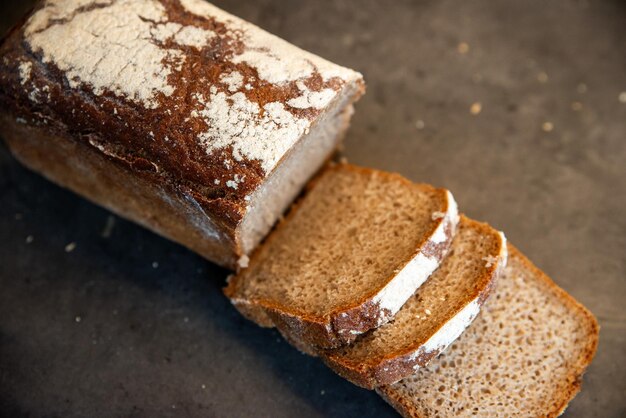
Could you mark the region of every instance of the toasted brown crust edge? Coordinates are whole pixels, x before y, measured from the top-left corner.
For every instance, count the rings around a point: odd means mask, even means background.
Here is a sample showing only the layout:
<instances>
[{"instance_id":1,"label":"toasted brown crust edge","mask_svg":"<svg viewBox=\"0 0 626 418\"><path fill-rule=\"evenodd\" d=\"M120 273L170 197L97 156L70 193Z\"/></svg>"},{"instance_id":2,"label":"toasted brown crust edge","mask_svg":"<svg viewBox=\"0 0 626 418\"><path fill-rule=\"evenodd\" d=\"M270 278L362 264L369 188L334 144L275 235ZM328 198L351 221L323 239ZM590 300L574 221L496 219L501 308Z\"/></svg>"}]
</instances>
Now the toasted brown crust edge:
<instances>
[{"instance_id":1,"label":"toasted brown crust edge","mask_svg":"<svg viewBox=\"0 0 626 418\"><path fill-rule=\"evenodd\" d=\"M237 298L237 291L240 285L241 275L237 273L224 289L224 293L238 309L244 304L248 315L243 314L248 318L267 327L265 317L269 316L282 333L291 335L291 338L321 348L335 348L349 343L355 339L357 335L343 332L336 328L336 319L343 313L349 312L347 318L341 320L350 323L364 324L359 319L371 319L371 324L365 324L366 330L379 325L377 322L381 312L374 316L366 315L368 311L379 309L377 304L372 303L372 299L382 290L383 286L366 294L352 304L340 310L336 310L327 317L321 318L265 300L245 301ZM436 188L428 184L414 183L397 173L387 172L365 167L356 166L348 163L334 164L330 163L308 183L306 189L308 193L321 179L335 171L342 170L349 170L369 175L374 174L386 177L394 181L399 181L412 188L438 193L445 205L442 209L446 214L451 205L447 190L442 188ZM414 254L403 264L402 268L429 245L436 230L446 219L442 218L439 222L434 222L431 228L418 245ZM303 202L303 197L295 202L287 215L276 228L280 227L294 217ZM445 256L451 244L453 237L453 231L447 229L446 234L447 239L444 243L436 244L445 247L445 251L437 257L439 265ZM261 244L250 258L251 265L267 246ZM396 275L392 275L386 280L385 285L395 279ZM266 244L275 238L275 234L271 234L266 240ZM258 305L259 310L251 308ZM265 310L265 314L260 313Z\"/></svg>"},{"instance_id":2,"label":"toasted brown crust edge","mask_svg":"<svg viewBox=\"0 0 626 418\"><path fill-rule=\"evenodd\" d=\"M582 376L591 362L597 350L600 328L597 320L593 314L563 289L558 286L554 281L536 266L514 246L509 243L508 247L509 259L517 258L533 273L540 283L544 285L580 316L588 330L588 339L584 350L577 362L577 367L566 377L570 385L552 402L548 402L545 418L555 418L561 415L569 404L582 388ZM379 395L405 418L429 418L418 414L408 401L386 386L381 386L375 390Z\"/></svg>"},{"instance_id":3,"label":"toasted brown crust edge","mask_svg":"<svg viewBox=\"0 0 626 418\"><path fill-rule=\"evenodd\" d=\"M338 374L355 384L367 389L374 389L375 387L392 384L414 373L414 366L422 367L426 365L443 351L443 349L432 351L411 359L413 353L422 346L424 342L419 342L399 352L375 359L373 363L359 363L348 361L344 358L321 351L319 354L326 365ZM502 250L506 243L499 232L487 224L476 221L461 215L461 220L459 224L466 223L469 227L478 229L485 235L493 236L497 241L494 253L499 257L498 262L486 269L478 280L473 292L468 294L465 298L459 309L452 313L442 322L442 326L454 318L466 306L476 299L480 307L484 304L490 294L506 260L506 253L502 255Z\"/></svg>"}]
</instances>

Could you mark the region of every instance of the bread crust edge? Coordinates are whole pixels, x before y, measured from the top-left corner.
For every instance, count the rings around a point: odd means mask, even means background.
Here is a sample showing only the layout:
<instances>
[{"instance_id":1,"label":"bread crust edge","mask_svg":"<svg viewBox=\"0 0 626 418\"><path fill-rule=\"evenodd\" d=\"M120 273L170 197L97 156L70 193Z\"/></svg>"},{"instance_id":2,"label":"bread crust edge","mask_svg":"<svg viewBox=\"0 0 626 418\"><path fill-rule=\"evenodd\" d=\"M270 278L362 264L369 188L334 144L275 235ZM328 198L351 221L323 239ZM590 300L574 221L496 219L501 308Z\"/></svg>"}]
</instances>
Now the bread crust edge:
<instances>
[{"instance_id":1,"label":"bread crust edge","mask_svg":"<svg viewBox=\"0 0 626 418\"><path fill-rule=\"evenodd\" d=\"M357 363L345 360L341 357L326 354L321 350L320 356L327 366L341 376L355 384L367 389L374 389L379 386L392 384L414 373L417 367L424 367L434 358L444 351L446 347L441 347L432 351L420 353L425 341L419 341L397 353L379 358L373 363ZM466 222L488 234L498 236L498 246L494 252L498 259L496 263L486 269L478 280L473 292L467 295L459 308L448 316L437 332L446 324L460 314L463 309L476 301L480 310L488 298L506 264L507 256L507 245L503 234L484 223L478 222L461 215L461 223Z\"/></svg>"},{"instance_id":2,"label":"bread crust edge","mask_svg":"<svg viewBox=\"0 0 626 418\"><path fill-rule=\"evenodd\" d=\"M302 343L312 346L310 351L333 348L351 343L359 335L392 319L395 312L390 315L380 308L380 303L373 302L383 289L398 277L397 273L387 279L384 284L362 296L351 304L336 310L324 317L318 317L266 300L247 300L237 297L238 289L241 284L242 275L237 274L224 289L224 293L228 296L236 307L247 305L247 310L251 306L257 306L263 310L281 332ZM415 258L425 252L435 259L438 267L445 257L450 247L459 219L458 210L452 196L448 190L421 183L414 183L398 174L344 163L340 164L330 164L317 175L307 186L306 191L312 190L323 176L330 175L333 171L343 169L370 175L374 173L405 184L415 189L433 191L439 194L445 205L441 208L445 216L432 224L431 228L416 247L416 251L398 270L400 271ZM294 217L306 196L304 192L304 197L297 201L285 218L276 228L280 228L283 222L287 222ZM446 239L438 244L432 240L439 227L444 229ZM266 246L262 245L251 255L250 264L254 263ZM258 313L247 317L255 321L263 316ZM271 233L266 242L274 239L275 235Z\"/></svg>"}]
</instances>

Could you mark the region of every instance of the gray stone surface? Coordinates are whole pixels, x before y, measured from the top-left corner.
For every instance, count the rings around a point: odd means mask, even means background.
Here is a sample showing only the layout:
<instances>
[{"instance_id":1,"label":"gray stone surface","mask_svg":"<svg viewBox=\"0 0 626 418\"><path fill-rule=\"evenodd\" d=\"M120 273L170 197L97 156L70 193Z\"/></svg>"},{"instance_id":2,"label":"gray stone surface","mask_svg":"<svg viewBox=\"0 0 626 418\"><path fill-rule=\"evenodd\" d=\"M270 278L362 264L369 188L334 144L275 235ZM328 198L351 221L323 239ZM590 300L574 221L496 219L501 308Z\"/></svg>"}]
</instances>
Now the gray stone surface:
<instances>
[{"instance_id":1,"label":"gray stone surface","mask_svg":"<svg viewBox=\"0 0 626 418\"><path fill-rule=\"evenodd\" d=\"M400 172L409 178L451 188L465 213L503 229L514 244L599 317L602 328L598 353L584 380L583 390L566 412L565 417L622 417L626 415L626 108L617 98L626 88L626 4L620 1L392 1L256 1L217 1L219 5L299 45L364 73L369 86L346 141L345 155L354 163ZM101 234L111 215L24 169L0 145L0 416L119 416L314 417L318 416L373 417L394 416L394 411L373 393L358 389L331 373L317 360L303 356L282 342L275 331L260 329L240 317L219 291L227 273L173 244L116 217L109 238ZM30 2L2 2L0 9L1 31L17 20ZM472 116L470 107L480 101L481 112ZM66 244L74 242L77 248L66 253ZM459 52L459 43L467 43L467 52Z\"/></svg>"}]
</instances>

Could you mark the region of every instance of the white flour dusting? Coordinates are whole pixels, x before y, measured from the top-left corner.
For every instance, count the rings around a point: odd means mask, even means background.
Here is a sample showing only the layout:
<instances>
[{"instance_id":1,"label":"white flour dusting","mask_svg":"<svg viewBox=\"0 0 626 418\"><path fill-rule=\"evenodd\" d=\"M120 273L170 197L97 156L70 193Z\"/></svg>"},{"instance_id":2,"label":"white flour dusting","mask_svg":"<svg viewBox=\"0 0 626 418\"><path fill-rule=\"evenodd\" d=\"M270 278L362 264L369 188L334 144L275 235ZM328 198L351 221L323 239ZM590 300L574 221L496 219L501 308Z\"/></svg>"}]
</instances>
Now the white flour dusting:
<instances>
[{"instance_id":1,"label":"white flour dusting","mask_svg":"<svg viewBox=\"0 0 626 418\"><path fill-rule=\"evenodd\" d=\"M242 87L244 79L242 74L236 71L232 71L234 72L224 74L220 77L220 81L228 86L228 90L231 92L236 92Z\"/></svg>"},{"instance_id":2,"label":"white flour dusting","mask_svg":"<svg viewBox=\"0 0 626 418\"><path fill-rule=\"evenodd\" d=\"M42 53L44 63L54 63L65 73L71 87L75 88L84 83L91 85L95 94L100 95L107 89L118 95L141 103L148 108L157 108L155 93L160 92L169 97L173 92L173 87L168 84L167 78L173 70L168 66L163 64L163 59L182 59L179 52L164 49L151 42L151 28L153 24L146 20L161 22L165 17L165 10L159 2L152 0L122 0L105 7L79 13L66 23L55 24L40 32L35 32L47 26L49 20L57 17L55 8L45 7L37 12L27 25L25 31L27 39L34 50ZM51 3L65 5L76 2L56 1ZM93 2L80 1L85 5Z\"/></svg>"},{"instance_id":3,"label":"white flour dusting","mask_svg":"<svg viewBox=\"0 0 626 418\"><path fill-rule=\"evenodd\" d=\"M262 112L258 104L248 100L243 92L239 92L229 96L223 92L219 92L213 87L211 91L211 96L207 99L197 95L197 100L203 107L196 114L205 119L209 127L207 131L203 133L199 137L209 153L231 146L234 158L239 161L246 159L260 161L263 169L268 173L286 152L303 134L310 123L307 119L299 119L287 111L281 103L273 102L265 105Z\"/></svg>"},{"instance_id":4,"label":"white flour dusting","mask_svg":"<svg viewBox=\"0 0 626 418\"><path fill-rule=\"evenodd\" d=\"M19 66L20 79L21 84L23 85L30 80L32 68L32 62L28 62L24 61L26 62L21 62Z\"/></svg>"},{"instance_id":5,"label":"white flour dusting","mask_svg":"<svg viewBox=\"0 0 626 418\"><path fill-rule=\"evenodd\" d=\"M211 39L217 36L215 33L204 29L192 26L186 26L181 29L176 34L174 38L175 42L181 45L192 46L199 48L201 48L207 45Z\"/></svg>"},{"instance_id":6,"label":"white flour dusting","mask_svg":"<svg viewBox=\"0 0 626 418\"><path fill-rule=\"evenodd\" d=\"M301 81L296 84L302 93L302 95L287 102L289 106L300 109L307 109L311 108L318 109L323 109L332 101L336 94L334 90L327 88L318 92L312 91L305 86Z\"/></svg>"},{"instance_id":7,"label":"white flour dusting","mask_svg":"<svg viewBox=\"0 0 626 418\"><path fill-rule=\"evenodd\" d=\"M241 31L247 47L242 54L233 57L233 62L237 63L244 62L255 68L262 79L274 84L283 84L311 76L316 69L325 81L336 76L346 80L354 80L360 77L358 73L343 67L338 66L317 56L303 50L261 29L227 13L220 9L202 0L179 0L186 10L199 16L214 16L219 20L227 23L231 30Z\"/></svg>"},{"instance_id":8,"label":"white flour dusting","mask_svg":"<svg viewBox=\"0 0 626 418\"><path fill-rule=\"evenodd\" d=\"M64 72L71 88L89 86L96 96L107 91L150 109L158 108L158 95L173 96L175 87L168 83L169 76L181 70L187 56L182 50L164 47L163 43L170 41L180 45L202 48L217 36L237 36L245 45L242 52L231 59L233 63L245 63L253 67L264 81L283 87L294 81L298 82L300 96L286 101L288 106L299 109L324 109L339 93L329 88L313 92L302 82L317 70L324 81L337 76L349 82L361 78L360 74L328 62L225 12L202 0L179 0L186 10L202 17L210 17L227 26L226 35L221 35L202 28L169 22L165 7L158 0L49 0L25 24L25 38L34 51L41 54L44 63L52 63ZM208 153L232 147L234 160L258 160L266 173L270 172L300 137L308 132L312 122L305 118L298 118L288 111L283 103L273 102L261 106L247 99L240 90L254 88L238 71L223 74L220 81L227 91L221 92L214 85L208 98L195 93L198 108L192 110L186 119L202 118L210 128L198 137ZM25 84L31 77L31 63L22 63L19 68L21 84ZM229 186L237 188L237 181L232 180ZM88 10L85 6L99 6Z\"/></svg>"}]
</instances>

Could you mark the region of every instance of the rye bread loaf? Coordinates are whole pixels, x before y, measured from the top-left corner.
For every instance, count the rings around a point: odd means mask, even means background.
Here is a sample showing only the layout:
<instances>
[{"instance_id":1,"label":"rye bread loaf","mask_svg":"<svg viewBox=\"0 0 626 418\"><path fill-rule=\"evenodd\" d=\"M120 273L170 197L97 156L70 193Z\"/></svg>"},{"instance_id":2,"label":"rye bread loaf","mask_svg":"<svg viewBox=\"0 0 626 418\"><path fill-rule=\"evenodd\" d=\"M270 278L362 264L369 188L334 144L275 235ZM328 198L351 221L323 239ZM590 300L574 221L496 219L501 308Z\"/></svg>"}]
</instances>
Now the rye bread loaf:
<instances>
[{"instance_id":1,"label":"rye bread loaf","mask_svg":"<svg viewBox=\"0 0 626 418\"><path fill-rule=\"evenodd\" d=\"M357 385L370 389L375 387L394 383L414 373L417 369L426 365L456 339L472 322L487 299L498 276L506 264L507 250L505 236L486 224L474 221L462 216L448 254L440 266L404 305L390 322L359 337L350 345L331 350L322 350L318 353L327 365L339 374Z\"/></svg>"},{"instance_id":2,"label":"rye bread loaf","mask_svg":"<svg viewBox=\"0 0 626 418\"><path fill-rule=\"evenodd\" d=\"M45 0L1 41L0 50L0 133L15 156L27 166L79 194L184 245L220 264L234 268L239 257L250 253L335 148L348 125L353 103L365 90L361 75L301 50L276 37L201 0Z\"/></svg>"},{"instance_id":3,"label":"rye bread loaf","mask_svg":"<svg viewBox=\"0 0 626 418\"><path fill-rule=\"evenodd\" d=\"M313 181L304 196L252 257L248 266L231 279L225 292L240 311L249 318L264 326L275 326L284 334L316 347L331 348L350 343L359 335L390 320L404 303L438 266L448 250L458 222L457 206L448 190L410 182L398 175L342 164L329 168Z\"/></svg>"},{"instance_id":4,"label":"rye bread loaf","mask_svg":"<svg viewBox=\"0 0 626 418\"><path fill-rule=\"evenodd\" d=\"M562 413L581 387L582 375L594 356L597 347L599 327L596 318L536 267L515 248L509 245L509 262L492 295L478 317L468 329L448 350L412 376L392 385L380 387L376 390L405 417L556 417Z\"/></svg>"}]
</instances>

